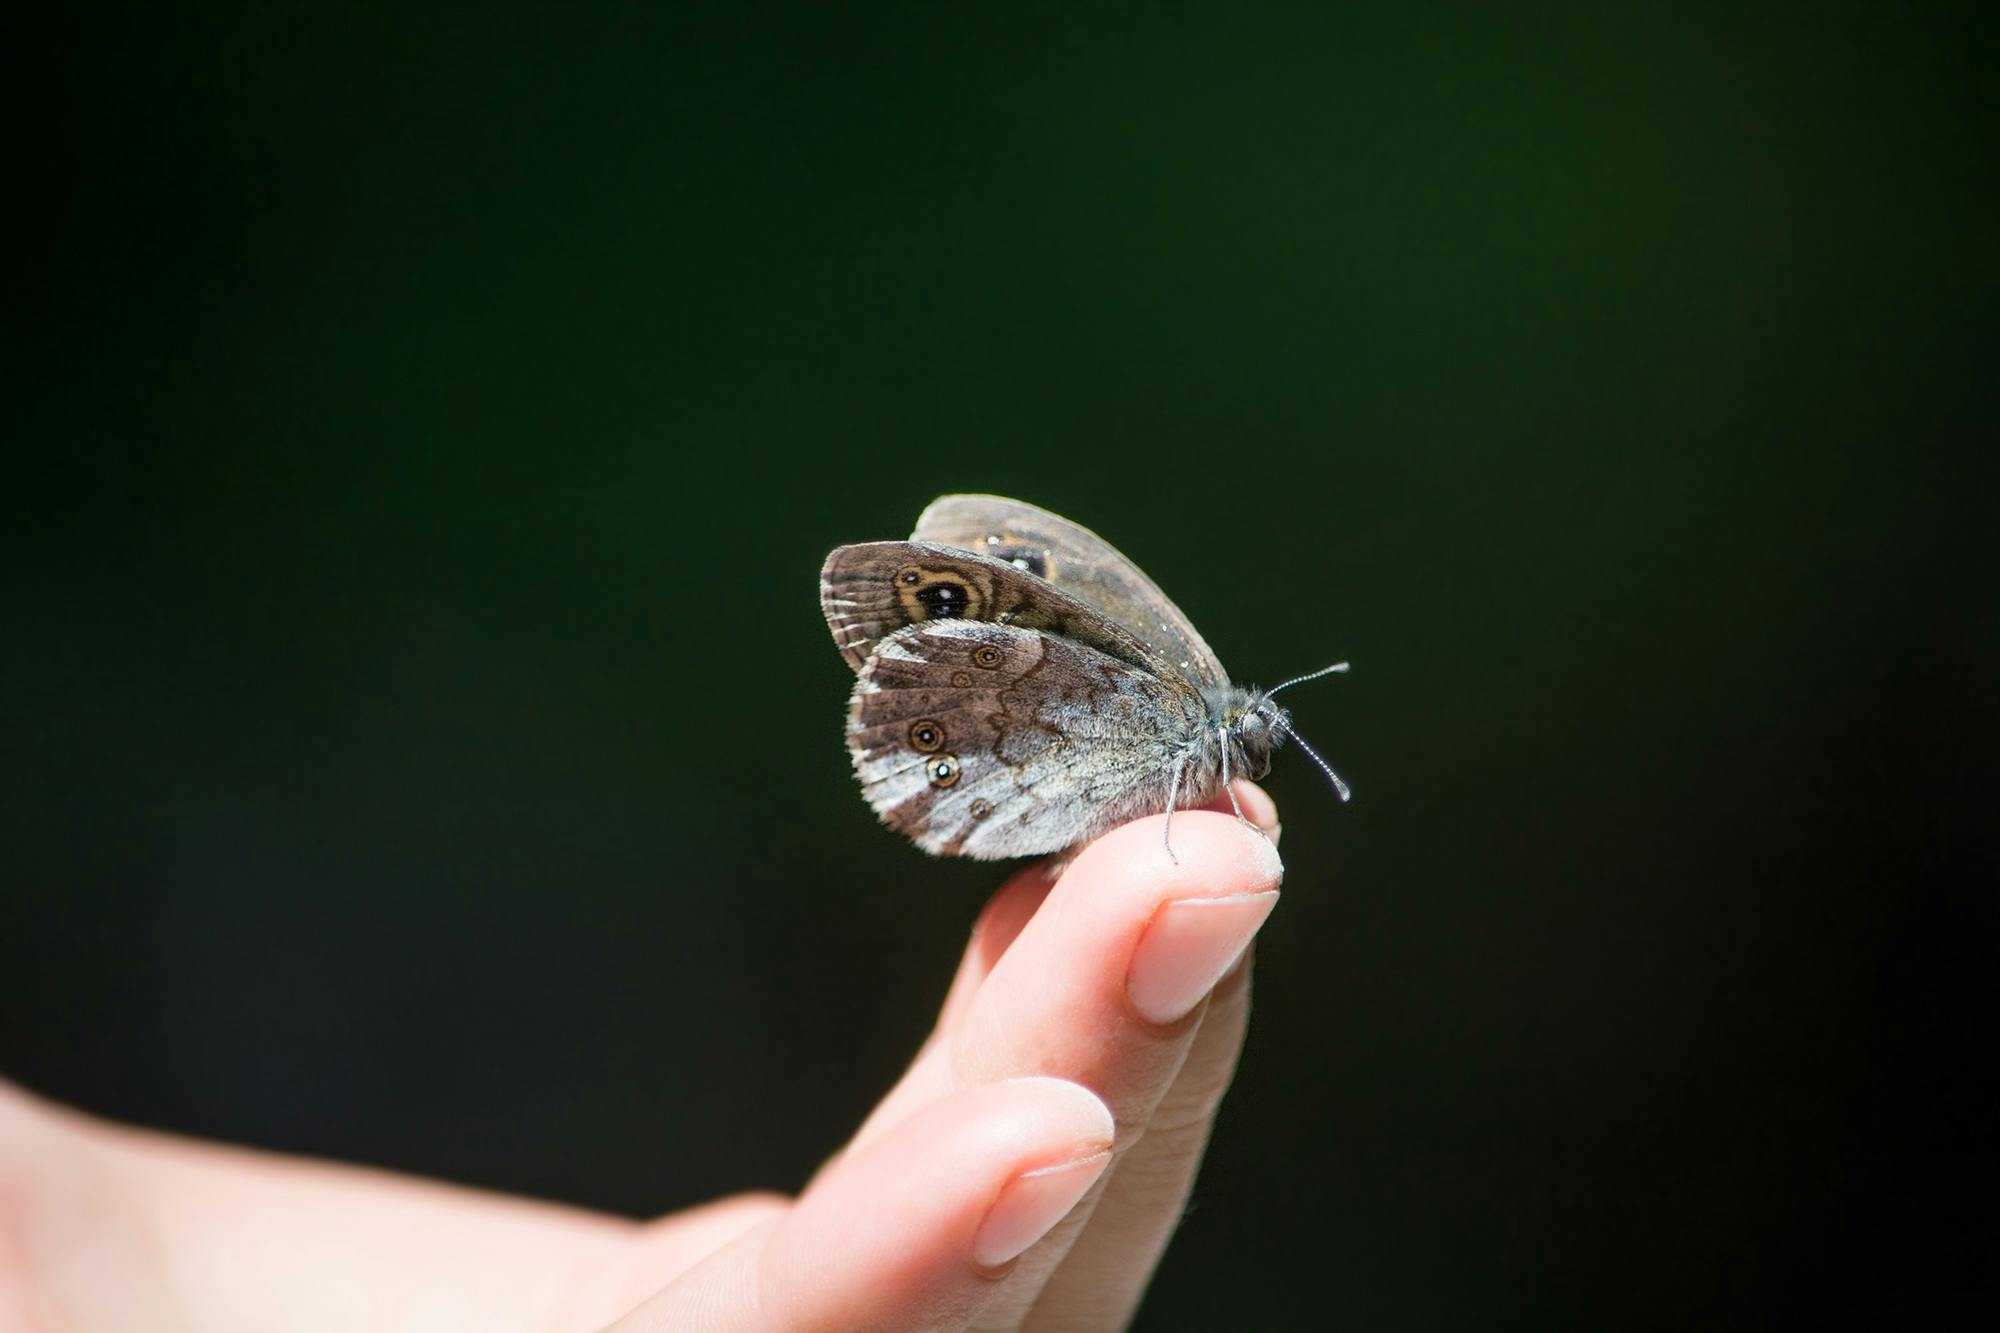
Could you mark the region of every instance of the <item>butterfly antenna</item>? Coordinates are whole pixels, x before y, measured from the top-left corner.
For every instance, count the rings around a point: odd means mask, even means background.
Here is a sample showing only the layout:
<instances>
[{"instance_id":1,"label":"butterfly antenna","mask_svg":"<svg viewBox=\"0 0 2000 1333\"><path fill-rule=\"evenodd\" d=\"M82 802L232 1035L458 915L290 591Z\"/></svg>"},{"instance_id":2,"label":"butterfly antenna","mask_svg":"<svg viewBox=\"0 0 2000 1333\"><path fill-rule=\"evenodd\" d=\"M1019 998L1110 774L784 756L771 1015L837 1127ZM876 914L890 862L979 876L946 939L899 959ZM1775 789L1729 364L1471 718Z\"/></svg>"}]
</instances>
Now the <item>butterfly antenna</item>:
<instances>
[{"instance_id":1,"label":"butterfly antenna","mask_svg":"<svg viewBox=\"0 0 2000 1333\"><path fill-rule=\"evenodd\" d=\"M1347 784L1288 722L1279 722L1281 727L1328 777L1335 788L1339 798L1343 803L1351 800L1351 790Z\"/></svg>"},{"instance_id":2,"label":"butterfly antenna","mask_svg":"<svg viewBox=\"0 0 2000 1333\"><path fill-rule=\"evenodd\" d=\"M1330 674L1348 672L1350 663L1342 661L1316 671L1286 681L1263 692L1262 698L1267 699L1286 688L1318 679Z\"/></svg>"}]
</instances>

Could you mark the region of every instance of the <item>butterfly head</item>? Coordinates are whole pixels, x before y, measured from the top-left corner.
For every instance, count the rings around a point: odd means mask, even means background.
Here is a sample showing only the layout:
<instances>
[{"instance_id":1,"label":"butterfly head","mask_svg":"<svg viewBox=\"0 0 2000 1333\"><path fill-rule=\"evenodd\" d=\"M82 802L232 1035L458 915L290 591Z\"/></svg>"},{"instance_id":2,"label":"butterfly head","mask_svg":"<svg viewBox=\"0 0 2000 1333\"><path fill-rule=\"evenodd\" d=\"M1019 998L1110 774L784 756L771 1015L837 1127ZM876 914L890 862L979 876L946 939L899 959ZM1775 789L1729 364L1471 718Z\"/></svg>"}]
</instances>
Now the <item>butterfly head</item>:
<instances>
[{"instance_id":1,"label":"butterfly head","mask_svg":"<svg viewBox=\"0 0 2000 1333\"><path fill-rule=\"evenodd\" d=\"M1343 803L1352 797L1349 786L1294 729L1289 713L1274 702L1273 697L1280 690L1328 675L1347 671L1349 663L1341 662L1260 692L1230 692L1235 696L1221 711L1239 771L1254 780L1263 778L1269 771L1271 753L1288 739L1293 739L1326 775Z\"/></svg>"},{"instance_id":2,"label":"butterfly head","mask_svg":"<svg viewBox=\"0 0 2000 1333\"><path fill-rule=\"evenodd\" d=\"M1229 745L1232 771L1252 780L1261 780L1270 771L1272 754L1290 734L1290 715L1267 696L1241 691L1230 691L1230 696L1218 710L1220 724Z\"/></svg>"}]
</instances>

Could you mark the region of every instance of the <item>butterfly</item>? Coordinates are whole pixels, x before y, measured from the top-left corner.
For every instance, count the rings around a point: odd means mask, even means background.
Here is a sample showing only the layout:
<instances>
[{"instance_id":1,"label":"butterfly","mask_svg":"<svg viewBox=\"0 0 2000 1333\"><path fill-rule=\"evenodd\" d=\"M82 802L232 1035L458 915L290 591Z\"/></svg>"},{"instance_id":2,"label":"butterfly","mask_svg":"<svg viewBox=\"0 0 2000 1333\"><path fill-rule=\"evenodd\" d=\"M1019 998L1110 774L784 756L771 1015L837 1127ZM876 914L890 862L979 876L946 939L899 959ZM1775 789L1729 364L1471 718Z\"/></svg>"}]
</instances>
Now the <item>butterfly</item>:
<instances>
[{"instance_id":1,"label":"butterfly","mask_svg":"<svg viewBox=\"0 0 2000 1333\"><path fill-rule=\"evenodd\" d=\"M1263 778L1277 746L1294 739L1348 800L1349 787L1297 734L1276 692L1348 668L1342 662L1262 691L1236 687L1188 619L1139 568L1093 531L1022 501L987 495L947 495L926 507L910 540L846 544L829 553L821 572L821 604L833 641L857 676L848 707L847 744L866 799L884 822L933 854L995 859L1067 851L1132 818L1204 804L1229 788L1232 777Z\"/></svg>"}]
</instances>

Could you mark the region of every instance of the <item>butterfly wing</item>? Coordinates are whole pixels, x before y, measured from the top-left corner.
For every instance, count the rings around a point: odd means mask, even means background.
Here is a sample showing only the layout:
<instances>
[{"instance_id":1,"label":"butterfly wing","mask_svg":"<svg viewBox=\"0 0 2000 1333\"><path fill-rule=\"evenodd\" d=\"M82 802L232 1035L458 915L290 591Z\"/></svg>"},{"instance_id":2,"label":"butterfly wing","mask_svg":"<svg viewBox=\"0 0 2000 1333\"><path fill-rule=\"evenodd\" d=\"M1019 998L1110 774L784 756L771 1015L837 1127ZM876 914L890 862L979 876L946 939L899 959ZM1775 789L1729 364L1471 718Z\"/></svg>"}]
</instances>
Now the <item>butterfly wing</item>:
<instances>
[{"instance_id":1,"label":"butterfly wing","mask_svg":"<svg viewBox=\"0 0 2000 1333\"><path fill-rule=\"evenodd\" d=\"M1060 516L1024 502L998 496L969 494L940 496L920 515L913 540L937 543L991 557L1037 576L1105 614L1140 639L1155 655L1205 687L1228 687L1228 674L1188 619L1134 563L1090 530Z\"/></svg>"},{"instance_id":2,"label":"butterfly wing","mask_svg":"<svg viewBox=\"0 0 2000 1333\"><path fill-rule=\"evenodd\" d=\"M1127 819L1165 809L1175 763L1205 736L1202 696L1185 680L1161 678L1083 643L1034 630L952 618L907 626L877 643L860 672L850 703L847 743L866 798L885 822L931 853L988 859L1043 854L1069 848Z\"/></svg>"},{"instance_id":3,"label":"butterfly wing","mask_svg":"<svg viewBox=\"0 0 2000 1333\"><path fill-rule=\"evenodd\" d=\"M1049 633L1073 640L1130 665L1165 678L1179 674L1132 633L1098 609L1001 560L933 543L912 541L864 543L840 547L829 554L821 572L821 605L834 640L851 667L859 673L878 643L909 625L957 620L984 622Z\"/></svg>"}]
</instances>

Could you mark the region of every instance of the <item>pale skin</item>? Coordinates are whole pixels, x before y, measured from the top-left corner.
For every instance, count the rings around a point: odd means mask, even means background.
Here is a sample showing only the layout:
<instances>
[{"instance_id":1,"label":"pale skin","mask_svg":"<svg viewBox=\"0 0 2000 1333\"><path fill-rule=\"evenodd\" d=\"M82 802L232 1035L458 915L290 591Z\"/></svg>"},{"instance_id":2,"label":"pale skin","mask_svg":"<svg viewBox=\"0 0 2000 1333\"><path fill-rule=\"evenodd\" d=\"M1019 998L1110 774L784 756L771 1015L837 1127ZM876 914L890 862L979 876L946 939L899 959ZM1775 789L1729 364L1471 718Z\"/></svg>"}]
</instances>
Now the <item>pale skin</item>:
<instances>
[{"instance_id":1,"label":"pale skin","mask_svg":"<svg viewBox=\"0 0 2000 1333\"><path fill-rule=\"evenodd\" d=\"M983 910L933 1031L899 1082L797 1197L745 1193L644 1222L363 1169L189 1140L100 1121L0 1083L0 1329L227 1333L233 1330L615 1330L619 1333L848 1333L852 1330L1114 1330L1127 1326L1183 1210L1244 1036L1250 997L1249 941L1277 899L1276 810L1259 788L1239 782L1234 791L1254 830L1231 815L1228 798L1173 819L1170 860L1157 815L1109 832L1051 883L1038 866L1015 873Z\"/></svg>"}]
</instances>

